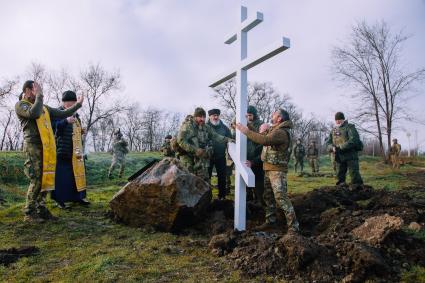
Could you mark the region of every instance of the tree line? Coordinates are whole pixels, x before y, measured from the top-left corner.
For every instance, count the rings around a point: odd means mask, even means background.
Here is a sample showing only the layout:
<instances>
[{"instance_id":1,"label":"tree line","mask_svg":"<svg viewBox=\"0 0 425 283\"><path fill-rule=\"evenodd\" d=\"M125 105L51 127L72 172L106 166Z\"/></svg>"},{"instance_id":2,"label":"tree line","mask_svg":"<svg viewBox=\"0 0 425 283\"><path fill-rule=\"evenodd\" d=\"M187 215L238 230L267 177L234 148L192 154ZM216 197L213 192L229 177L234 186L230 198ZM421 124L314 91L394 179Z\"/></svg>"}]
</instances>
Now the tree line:
<instances>
[{"instance_id":1,"label":"tree line","mask_svg":"<svg viewBox=\"0 0 425 283\"><path fill-rule=\"evenodd\" d=\"M20 92L18 82L29 78L39 82L43 89L46 104L60 105L62 93L66 90L72 90L85 96L85 104L80 113L82 121L87 133L84 138L86 146L91 150L97 152L109 151L111 145L113 132L119 128L128 141L131 151L158 151L166 134L176 135L185 114L150 107L144 108L136 103L124 104L122 94L123 87L119 70L109 71L99 64L88 64L79 74L74 75L65 70L50 70L38 63L32 63L23 75L13 78L0 80L0 150L18 150L22 148L22 131L14 111L14 105ZM374 24L360 22L352 26L351 32L347 40L331 49L332 75L350 91L346 96L351 99L353 107L348 114L361 132L365 146L364 153L387 157L393 135L402 121L413 121L419 123L425 123L413 115L406 103L425 78L425 68L406 71L403 59L403 44L410 38L402 32L394 33L384 21ZM282 108L288 111L294 124L293 139L300 138L306 146L310 141L315 140L324 153L326 139L333 126L333 121L323 121L312 114L306 115L293 103L289 94L282 94L269 82L253 82L249 84L248 104L256 106L260 120L270 122L271 115L275 109ZM214 96L222 111L222 118L229 126L236 112L236 85L234 79L216 87Z\"/></svg>"}]
</instances>

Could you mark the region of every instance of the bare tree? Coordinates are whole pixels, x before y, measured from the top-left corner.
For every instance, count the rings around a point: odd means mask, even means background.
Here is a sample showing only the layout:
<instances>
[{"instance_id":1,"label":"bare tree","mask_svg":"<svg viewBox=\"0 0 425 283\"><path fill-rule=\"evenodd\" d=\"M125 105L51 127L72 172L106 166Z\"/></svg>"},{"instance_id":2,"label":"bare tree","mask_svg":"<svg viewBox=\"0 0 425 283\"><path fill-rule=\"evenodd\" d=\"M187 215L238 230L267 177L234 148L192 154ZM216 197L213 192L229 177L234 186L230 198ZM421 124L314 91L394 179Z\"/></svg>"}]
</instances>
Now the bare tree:
<instances>
[{"instance_id":1,"label":"bare tree","mask_svg":"<svg viewBox=\"0 0 425 283\"><path fill-rule=\"evenodd\" d=\"M17 83L17 81L15 80L5 80L0 86L0 106L2 106L3 101L6 99L9 94L11 94L15 87Z\"/></svg>"},{"instance_id":2,"label":"bare tree","mask_svg":"<svg viewBox=\"0 0 425 283\"><path fill-rule=\"evenodd\" d=\"M248 88L248 104L256 107L257 109L259 118L265 122L269 122L272 114L277 108L282 108L289 112L290 116L293 121L298 119L300 115L297 110L296 106L291 101L289 95L283 95L278 92L270 82L261 83L255 82L253 83L249 83ZM236 104L235 100L236 96L236 85L234 79L226 82L219 86L215 90L214 97L219 101L220 105L224 108L222 112L222 118L229 124L236 114Z\"/></svg>"},{"instance_id":3,"label":"bare tree","mask_svg":"<svg viewBox=\"0 0 425 283\"><path fill-rule=\"evenodd\" d=\"M111 100L111 95L116 91L120 89L120 76L119 72L111 73L107 72L100 64L94 65L90 64L87 69L81 72L80 78L79 82L74 80L70 82L70 83L74 89L81 92L85 97L85 106L83 110L83 122L85 125L88 134L92 130L94 125L100 121L116 114L124 110L124 107L119 104L116 100ZM108 100L109 98L109 103L104 103Z\"/></svg>"},{"instance_id":4,"label":"bare tree","mask_svg":"<svg viewBox=\"0 0 425 283\"><path fill-rule=\"evenodd\" d=\"M385 22L369 25L364 21L352 27L352 32L349 42L343 46L335 47L332 52L332 56L335 74L346 86L354 88L357 92L352 96L358 104L354 116L361 130L374 136L378 139L381 155L385 157L385 152L383 136L387 137L387 148L391 148L391 136L397 120L411 119L406 106L406 102L414 84L425 78L425 69L420 69L410 73L403 70L401 63L402 44L409 38L401 32L393 34Z\"/></svg>"}]
</instances>

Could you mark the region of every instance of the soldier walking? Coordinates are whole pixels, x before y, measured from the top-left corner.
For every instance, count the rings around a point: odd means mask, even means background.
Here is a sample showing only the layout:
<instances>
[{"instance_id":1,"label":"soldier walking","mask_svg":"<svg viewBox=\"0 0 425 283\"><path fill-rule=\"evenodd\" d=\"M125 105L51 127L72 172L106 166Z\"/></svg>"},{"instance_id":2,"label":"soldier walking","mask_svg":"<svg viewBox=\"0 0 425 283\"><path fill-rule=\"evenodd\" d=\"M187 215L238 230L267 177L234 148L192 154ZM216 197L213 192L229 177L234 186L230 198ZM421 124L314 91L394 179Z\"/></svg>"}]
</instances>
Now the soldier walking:
<instances>
[{"instance_id":1,"label":"soldier walking","mask_svg":"<svg viewBox=\"0 0 425 283\"><path fill-rule=\"evenodd\" d=\"M393 139L393 143L390 150L390 157L393 169L400 169L400 158L401 146L398 142L397 139Z\"/></svg>"},{"instance_id":2,"label":"soldier walking","mask_svg":"<svg viewBox=\"0 0 425 283\"><path fill-rule=\"evenodd\" d=\"M305 149L302 143L301 139L297 139L296 145L294 146L293 151L295 163L294 166L294 172L297 173L298 165L300 166L300 171L301 175L303 173L304 161L305 153Z\"/></svg>"},{"instance_id":3,"label":"soldier walking","mask_svg":"<svg viewBox=\"0 0 425 283\"><path fill-rule=\"evenodd\" d=\"M263 166L265 173L264 195L263 195L266 206L266 222L255 229L259 230L271 228L276 226L276 203L285 213L288 229L288 231L299 232L299 224L297 220L293 206L287 194L287 178L289 155L291 140L290 130L293 125L286 110L279 109L272 114L272 126L265 131L264 133L260 134L250 130L249 128L238 123L236 127L251 140L258 144L263 145L262 156Z\"/></svg>"},{"instance_id":4,"label":"soldier walking","mask_svg":"<svg viewBox=\"0 0 425 283\"><path fill-rule=\"evenodd\" d=\"M210 126L205 124L206 116L206 111L199 107L195 109L193 116L188 115L180 128L177 138L177 143L179 147L179 158L183 165L192 173L198 176L209 183L209 173L208 169L210 164L210 159L213 153L212 142L225 143L232 139L217 134Z\"/></svg>"},{"instance_id":5,"label":"soldier walking","mask_svg":"<svg viewBox=\"0 0 425 283\"><path fill-rule=\"evenodd\" d=\"M309 159L309 163L313 174L319 172L319 151L316 145L316 141L314 139L310 144L307 150L307 158Z\"/></svg>"},{"instance_id":6,"label":"soldier walking","mask_svg":"<svg viewBox=\"0 0 425 283\"><path fill-rule=\"evenodd\" d=\"M19 102L16 103L15 110L23 130L24 138L24 151L26 155L25 168L25 174L29 178L30 182L27 193L26 204L24 210L25 216L24 220L31 222L42 222L47 219L55 219L45 205L45 199L47 192L53 190L54 186L56 165L56 148L55 139L51 123L51 119L61 119L72 116L82 105L84 99L81 95L72 107L65 110L56 109L43 104L44 97L41 88L38 83L29 80L24 83Z\"/></svg>"},{"instance_id":7,"label":"soldier walking","mask_svg":"<svg viewBox=\"0 0 425 283\"><path fill-rule=\"evenodd\" d=\"M357 131L354 125L349 123L348 122L342 112L337 112L335 115L335 126L330 133L329 137L327 140L327 144L329 152L334 152L337 170L337 181L336 186L345 185L347 170L349 171L352 186L355 187L362 185L363 181L359 171L358 151L363 150L363 144L360 139Z\"/></svg>"},{"instance_id":8,"label":"soldier walking","mask_svg":"<svg viewBox=\"0 0 425 283\"><path fill-rule=\"evenodd\" d=\"M163 145L161 147L160 151L163 153L164 157L175 157L175 153L172 148L171 145L172 136L171 135L167 135L165 138Z\"/></svg>"},{"instance_id":9,"label":"soldier walking","mask_svg":"<svg viewBox=\"0 0 425 283\"><path fill-rule=\"evenodd\" d=\"M112 177L113 172L117 166L118 168L119 166L119 173L118 178L122 178L124 172L125 166L125 156L129 153L127 141L124 139L122 134L119 129L114 132L114 139L112 147L112 154L113 154L111 166L110 166L108 174L108 178L111 179Z\"/></svg>"}]
</instances>

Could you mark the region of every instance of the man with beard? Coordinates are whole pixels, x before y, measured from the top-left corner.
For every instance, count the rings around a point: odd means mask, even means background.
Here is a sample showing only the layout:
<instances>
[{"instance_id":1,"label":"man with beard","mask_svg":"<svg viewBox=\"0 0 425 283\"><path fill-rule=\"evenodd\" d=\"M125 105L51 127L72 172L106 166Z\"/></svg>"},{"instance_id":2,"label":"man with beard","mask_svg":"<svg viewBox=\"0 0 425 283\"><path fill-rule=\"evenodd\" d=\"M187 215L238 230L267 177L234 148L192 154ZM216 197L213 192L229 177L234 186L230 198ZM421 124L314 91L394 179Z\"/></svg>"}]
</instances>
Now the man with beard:
<instances>
[{"instance_id":1,"label":"man with beard","mask_svg":"<svg viewBox=\"0 0 425 283\"><path fill-rule=\"evenodd\" d=\"M213 148L213 152L212 156L210 160L209 169L209 174L210 180L214 166L217 174L218 186L219 195L218 193L218 199L225 199L227 193L226 186L226 150L227 144L225 141L221 142L217 141L213 141L212 144ZM230 138L231 138L231 132L227 126L221 121L220 116L221 113L219 109L212 109L208 111L209 119L206 125L210 126L217 134Z\"/></svg>"}]
</instances>

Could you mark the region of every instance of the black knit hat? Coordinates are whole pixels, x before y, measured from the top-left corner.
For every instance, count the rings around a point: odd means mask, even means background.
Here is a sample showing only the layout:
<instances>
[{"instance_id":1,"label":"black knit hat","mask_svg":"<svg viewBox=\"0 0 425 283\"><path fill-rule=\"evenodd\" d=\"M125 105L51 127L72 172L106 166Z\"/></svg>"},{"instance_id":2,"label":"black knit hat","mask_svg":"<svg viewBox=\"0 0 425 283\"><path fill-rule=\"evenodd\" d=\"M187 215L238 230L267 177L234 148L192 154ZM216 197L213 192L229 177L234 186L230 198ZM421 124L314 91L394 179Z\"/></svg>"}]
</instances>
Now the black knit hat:
<instances>
[{"instance_id":1,"label":"black knit hat","mask_svg":"<svg viewBox=\"0 0 425 283\"><path fill-rule=\"evenodd\" d=\"M221 113L220 109L212 109L208 111L208 114L209 116L214 115L220 115Z\"/></svg>"},{"instance_id":2,"label":"black knit hat","mask_svg":"<svg viewBox=\"0 0 425 283\"><path fill-rule=\"evenodd\" d=\"M337 112L335 115L335 120L345 120L345 117L343 113L341 112Z\"/></svg>"},{"instance_id":3,"label":"black knit hat","mask_svg":"<svg viewBox=\"0 0 425 283\"><path fill-rule=\"evenodd\" d=\"M206 113L204 109L200 107L197 107L194 112L194 115L192 116L197 117L206 117Z\"/></svg>"},{"instance_id":4,"label":"black knit hat","mask_svg":"<svg viewBox=\"0 0 425 283\"><path fill-rule=\"evenodd\" d=\"M172 139L172 136L171 135L167 135L166 134L165 139Z\"/></svg>"},{"instance_id":5,"label":"black knit hat","mask_svg":"<svg viewBox=\"0 0 425 283\"><path fill-rule=\"evenodd\" d=\"M247 113L250 114L254 115L254 117L256 117L258 112L257 111L257 110L254 106L250 105L249 105L247 109Z\"/></svg>"},{"instance_id":6,"label":"black knit hat","mask_svg":"<svg viewBox=\"0 0 425 283\"><path fill-rule=\"evenodd\" d=\"M63 102L72 101L77 101L77 97L75 92L68 90L69 91L65 91L62 95L62 100Z\"/></svg>"}]
</instances>

